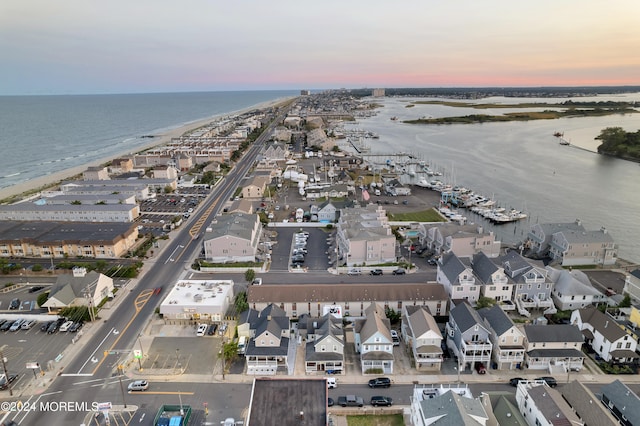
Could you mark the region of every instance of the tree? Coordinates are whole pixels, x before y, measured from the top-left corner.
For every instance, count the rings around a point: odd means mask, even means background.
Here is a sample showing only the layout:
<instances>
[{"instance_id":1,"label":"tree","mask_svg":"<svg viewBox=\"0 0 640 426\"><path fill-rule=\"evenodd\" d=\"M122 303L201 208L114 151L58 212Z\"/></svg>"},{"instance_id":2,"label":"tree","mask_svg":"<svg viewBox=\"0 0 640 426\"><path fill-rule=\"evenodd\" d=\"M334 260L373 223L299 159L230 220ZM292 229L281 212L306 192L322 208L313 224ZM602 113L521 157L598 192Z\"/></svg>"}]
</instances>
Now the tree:
<instances>
[{"instance_id":1,"label":"tree","mask_svg":"<svg viewBox=\"0 0 640 426\"><path fill-rule=\"evenodd\" d=\"M391 324L395 324L399 321L401 316L400 313L389 307L388 306L385 310L386 317L389 319Z\"/></svg>"},{"instance_id":2,"label":"tree","mask_svg":"<svg viewBox=\"0 0 640 426\"><path fill-rule=\"evenodd\" d=\"M247 269L245 272L245 280L250 283L255 279L255 273L254 269Z\"/></svg>"},{"instance_id":3,"label":"tree","mask_svg":"<svg viewBox=\"0 0 640 426\"><path fill-rule=\"evenodd\" d=\"M476 309L480 309L482 308L494 306L496 303L495 299L490 298L485 296L480 296L478 300L476 305Z\"/></svg>"},{"instance_id":4,"label":"tree","mask_svg":"<svg viewBox=\"0 0 640 426\"><path fill-rule=\"evenodd\" d=\"M619 304L618 307L622 308L626 308L631 307L631 299L629 294L625 294L624 298L622 300Z\"/></svg>"},{"instance_id":5,"label":"tree","mask_svg":"<svg viewBox=\"0 0 640 426\"><path fill-rule=\"evenodd\" d=\"M39 307L43 307L41 306L47 301L49 296L49 292L46 292L39 294L37 298L37 303Z\"/></svg>"},{"instance_id":6,"label":"tree","mask_svg":"<svg viewBox=\"0 0 640 426\"><path fill-rule=\"evenodd\" d=\"M247 296L246 292L241 292L236 295L234 304L236 311L240 313L245 311L249 309L249 305L247 300Z\"/></svg>"}]
</instances>

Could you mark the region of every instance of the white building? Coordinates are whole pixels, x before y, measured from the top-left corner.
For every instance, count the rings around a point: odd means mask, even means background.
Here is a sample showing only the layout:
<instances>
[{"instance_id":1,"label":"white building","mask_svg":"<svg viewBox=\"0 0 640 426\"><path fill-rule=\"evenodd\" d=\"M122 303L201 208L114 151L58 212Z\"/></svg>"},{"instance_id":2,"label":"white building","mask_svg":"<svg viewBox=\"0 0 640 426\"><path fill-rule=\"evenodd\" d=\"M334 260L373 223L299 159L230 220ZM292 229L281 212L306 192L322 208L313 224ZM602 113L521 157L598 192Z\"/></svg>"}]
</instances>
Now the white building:
<instances>
[{"instance_id":1,"label":"white building","mask_svg":"<svg viewBox=\"0 0 640 426\"><path fill-rule=\"evenodd\" d=\"M207 322L218 322L222 321L227 310L234 300L233 281L229 280L179 280L167 295L160 306L160 313L165 320L191 320Z\"/></svg>"}]
</instances>

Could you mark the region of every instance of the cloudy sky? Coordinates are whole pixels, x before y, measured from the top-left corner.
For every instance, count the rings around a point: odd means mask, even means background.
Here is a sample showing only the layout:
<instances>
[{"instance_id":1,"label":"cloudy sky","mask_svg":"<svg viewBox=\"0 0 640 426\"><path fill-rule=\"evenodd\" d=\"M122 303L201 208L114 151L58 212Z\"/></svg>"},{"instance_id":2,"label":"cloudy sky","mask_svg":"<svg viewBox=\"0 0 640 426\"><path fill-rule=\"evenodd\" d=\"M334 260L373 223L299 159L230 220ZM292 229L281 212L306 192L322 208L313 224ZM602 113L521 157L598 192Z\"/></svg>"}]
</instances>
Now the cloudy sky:
<instances>
[{"instance_id":1,"label":"cloudy sky","mask_svg":"<svg viewBox=\"0 0 640 426\"><path fill-rule=\"evenodd\" d=\"M596 85L640 85L640 0L542 0L528 1L506 0L319 0L104 0L1 0L0 5L0 94L118 93L272 89L388 87Z\"/></svg>"}]
</instances>

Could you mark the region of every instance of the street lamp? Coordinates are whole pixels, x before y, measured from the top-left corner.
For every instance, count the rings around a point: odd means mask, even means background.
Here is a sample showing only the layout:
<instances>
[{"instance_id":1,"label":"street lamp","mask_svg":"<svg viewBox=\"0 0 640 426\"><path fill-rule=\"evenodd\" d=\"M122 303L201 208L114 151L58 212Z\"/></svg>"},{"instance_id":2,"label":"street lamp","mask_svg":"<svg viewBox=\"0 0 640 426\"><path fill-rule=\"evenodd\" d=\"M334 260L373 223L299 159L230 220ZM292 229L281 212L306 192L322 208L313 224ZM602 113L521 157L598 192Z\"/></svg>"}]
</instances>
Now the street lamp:
<instances>
[{"instance_id":1,"label":"street lamp","mask_svg":"<svg viewBox=\"0 0 640 426\"><path fill-rule=\"evenodd\" d=\"M9 395L13 397L13 390L12 392L11 382L9 381L9 377L6 366L6 359L4 355L4 350L6 346L5 344L4 346L0 347L0 358L2 362L3 371L4 373L5 379L7 383L7 388L9 391Z\"/></svg>"},{"instance_id":2,"label":"street lamp","mask_svg":"<svg viewBox=\"0 0 640 426\"><path fill-rule=\"evenodd\" d=\"M137 338L140 348L140 357L138 358L139 366L139 371L142 371L143 369L141 364L141 360L144 356L143 348L140 337L141 337L140 332L137 336Z\"/></svg>"}]
</instances>

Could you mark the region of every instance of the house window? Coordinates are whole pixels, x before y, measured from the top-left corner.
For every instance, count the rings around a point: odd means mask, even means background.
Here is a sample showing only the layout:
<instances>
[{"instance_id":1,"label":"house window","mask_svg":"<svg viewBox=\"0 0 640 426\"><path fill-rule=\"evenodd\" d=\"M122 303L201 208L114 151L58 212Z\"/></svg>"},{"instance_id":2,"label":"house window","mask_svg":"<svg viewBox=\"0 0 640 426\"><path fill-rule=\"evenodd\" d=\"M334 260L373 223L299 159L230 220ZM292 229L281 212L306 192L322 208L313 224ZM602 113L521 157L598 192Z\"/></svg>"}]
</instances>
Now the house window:
<instances>
[{"instance_id":1,"label":"house window","mask_svg":"<svg viewBox=\"0 0 640 426\"><path fill-rule=\"evenodd\" d=\"M475 286L471 286L473 287L470 287L470 291L475 292L476 291L476 287Z\"/></svg>"},{"instance_id":2,"label":"house window","mask_svg":"<svg viewBox=\"0 0 640 426\"><path fill-rule=\"evenodd\" d=\"M496 286L490 286L489 289L491 291L496 291Z\"/></svg>"}]
</instances>

